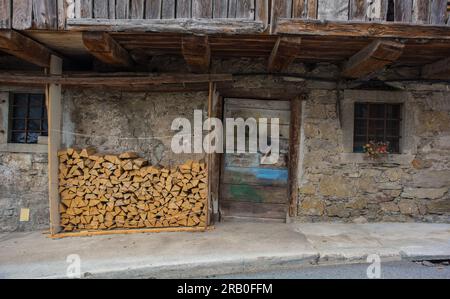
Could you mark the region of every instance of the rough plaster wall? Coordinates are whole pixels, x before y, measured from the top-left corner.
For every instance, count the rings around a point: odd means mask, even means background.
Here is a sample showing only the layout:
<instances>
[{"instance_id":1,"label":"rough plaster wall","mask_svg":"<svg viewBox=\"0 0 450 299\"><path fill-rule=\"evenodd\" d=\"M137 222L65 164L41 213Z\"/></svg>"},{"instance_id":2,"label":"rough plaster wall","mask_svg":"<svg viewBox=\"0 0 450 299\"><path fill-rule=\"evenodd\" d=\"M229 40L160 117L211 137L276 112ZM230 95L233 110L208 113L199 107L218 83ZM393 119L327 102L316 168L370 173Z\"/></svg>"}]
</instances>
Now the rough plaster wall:
<instances>
[{"instance_id":1,"label":"rough plaster wall","mask_svg":"<svg viewBox=\"0 0 450 299\"><path fill-rule=\"evenodd\" d=\"M450 222L450 94L446 92L412 92L412 101L411 108L413 112L415 136L417 149L414 159L409 164L383 163L354 163L342 160L343 146L343 134L338 121L335 91L323 91L313 90L305 104L303 124L304 135L302 172L300 194L299 217L300 221L351 221L356 219L360 221L417 221Z\"/></svg>"},{"instance_id":2,"label":"rough plaster wall","mask_svg":"<svg viewBox=\"0 0 450 299\"><path fill-rule=\"evenodd\" d=\"M49 221L48 194L48 161L47 154L34 154L10 153L0 152L0 231L25 231L47 229ZM30 208L30 221L26 222L19 222L20 208Z\"/></svg>"},{"instance_id":3,"label":"rough plaster wall","mask_svg":"<svg viewBox=\"0 0 450 299\"><path fill-rule=\"evenodd\" d=\"M120 153L126 151L135 151L155 165L159 164L167 166L179 164L188 159L204 159L204 154L197 154L175 155L171 149L171 140L175 132L170 130L172 122L175 118L182 117L189 119L193 125L194 109L202 110L204 119L207 115L207 108L208 94L204 92L180 93L150 93L128 92L97 92L90 90L69 89L64 91L63 100L64 104L63 115L64 146L84 147L89 146L95 147L98 151L108 153Z\"/></svg>"}]
</instances>

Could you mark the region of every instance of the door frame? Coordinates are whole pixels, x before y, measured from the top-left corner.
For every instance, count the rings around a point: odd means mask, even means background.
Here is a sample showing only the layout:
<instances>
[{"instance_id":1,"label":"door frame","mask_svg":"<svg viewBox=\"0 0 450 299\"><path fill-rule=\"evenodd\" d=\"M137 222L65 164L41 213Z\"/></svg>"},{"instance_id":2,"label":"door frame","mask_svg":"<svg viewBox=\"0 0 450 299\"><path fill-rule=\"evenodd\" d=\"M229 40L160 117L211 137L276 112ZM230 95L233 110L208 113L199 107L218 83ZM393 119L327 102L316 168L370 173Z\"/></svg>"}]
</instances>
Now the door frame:
<instances>
[{"instance_id":1,"label":"door frame","mask_svg":"<svg viewBox=\"0 0 450 299\"><path fill-rule=\"evenodd\" d=\"M281 87L284 93L277 89L278 92L262 92L255 88L254 92L250 90L241 88L225 88L215 85L212 98L211 109L211 116L216 117L223 120L224 112L224 98L236 98L262 100L288 100L291 104L291 113L288 162L288 212L286 216L286 222L289 223L291 218L296 217L298 213L299 195L299 180L301 137L302 115L302 103L307 97L307 93L306 88L298 89L294 87L294 92ZM210 201L210 223L220 222L219 200L220 202L220 186L224 154L212 154L212 165L209 166L211 179L209 195Z\"/></svg>"}]
</instances>

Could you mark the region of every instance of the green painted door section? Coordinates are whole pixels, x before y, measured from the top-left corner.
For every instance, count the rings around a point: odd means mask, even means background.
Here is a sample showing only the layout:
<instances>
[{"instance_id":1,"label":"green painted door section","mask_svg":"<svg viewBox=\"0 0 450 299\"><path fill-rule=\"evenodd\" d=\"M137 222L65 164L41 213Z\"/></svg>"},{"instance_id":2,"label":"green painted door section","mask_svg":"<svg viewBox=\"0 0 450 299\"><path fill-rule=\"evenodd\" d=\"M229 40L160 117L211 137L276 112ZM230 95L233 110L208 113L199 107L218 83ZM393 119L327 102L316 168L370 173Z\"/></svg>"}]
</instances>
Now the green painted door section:
<instances>
[{"instance_id":1,"label":"green painted door section","mask_svg":"<svg viewBox=\"0 0 450 299\"><path fill-rule=\"evenodd\" d=\"M226 151L222 165L220 198L219 203L220 214L222 220L247 220L286 221L288 206L288 170L287 165L290 117L290 103L286 101L278 101L243 99L225 99L224 108L224 118L241 118L245 120L251 117L256 119L263 118L269 119L269 124L271 118L278 118L280 125L279 143L280 147L280 157L276 163L268 165L260 163L263 155L258 149L258 153L230 153ZM246 144L248 144L248 136L246 136Z\"/></svg>"}]
</instances>

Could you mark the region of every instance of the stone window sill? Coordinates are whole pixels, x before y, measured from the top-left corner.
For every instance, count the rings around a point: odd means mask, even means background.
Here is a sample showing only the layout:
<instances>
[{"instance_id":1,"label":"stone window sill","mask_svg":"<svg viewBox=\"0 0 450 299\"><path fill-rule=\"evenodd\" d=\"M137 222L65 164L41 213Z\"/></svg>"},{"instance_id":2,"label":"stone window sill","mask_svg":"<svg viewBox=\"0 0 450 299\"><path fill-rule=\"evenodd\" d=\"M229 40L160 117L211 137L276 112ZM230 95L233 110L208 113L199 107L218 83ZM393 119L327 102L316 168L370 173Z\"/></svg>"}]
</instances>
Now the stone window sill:
<instances>
[{"instance_id":1,"label":"stone window sill","mask_svg":"<svg viewBox=\"0 0 450 299\"><path fill-rule=\"evenodd\" d=\"M389 154L385 156L375 160L368 158L366 154L360 153L342 153L340 157L340 163L351 164L393 164L406 165L410 165L413 160L414 160L415 156L410 154Z\"/></svg>"},{"instance_id":2,"label":"stone window sill","mask_svg":"<svg viewBox=\"0 0 450 299\"><path fill-rule=\"evenodd\" d=\"M48 153L48 145L44 144L20 144L8 143L6 144L0 144L0 152L23 153Z\"/></svg>"}]
</instances>

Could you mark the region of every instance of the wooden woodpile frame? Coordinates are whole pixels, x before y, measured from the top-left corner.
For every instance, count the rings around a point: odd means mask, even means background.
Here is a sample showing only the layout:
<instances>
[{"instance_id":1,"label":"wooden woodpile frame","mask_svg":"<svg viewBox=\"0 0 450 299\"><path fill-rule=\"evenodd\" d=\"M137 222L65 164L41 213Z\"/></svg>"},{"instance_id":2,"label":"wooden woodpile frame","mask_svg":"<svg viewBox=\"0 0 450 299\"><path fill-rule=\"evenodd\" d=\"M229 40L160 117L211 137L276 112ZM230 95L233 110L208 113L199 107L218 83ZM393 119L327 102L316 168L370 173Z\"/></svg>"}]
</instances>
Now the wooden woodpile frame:
<instances>
[{"instance_id":1,"label":"wooden woodpile frame","mask_svg":"<svg viewBox=\"0 0 450 299\"><path fill-rule=\"evenodd\" d=\"M147 166L148 162L132 152L128 152L117 155L103 155L96 153L95 149L89 149L77 150L72 148L58 152L59 162L59 191L61 202L59 209L63 231L67 232L88 230L101 230L176 227L207 227L208 170L205 162L189 161L181 165L170 168Z\"/></svg>"}]
</instances>

